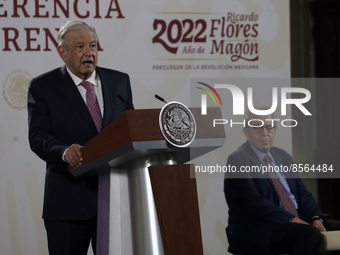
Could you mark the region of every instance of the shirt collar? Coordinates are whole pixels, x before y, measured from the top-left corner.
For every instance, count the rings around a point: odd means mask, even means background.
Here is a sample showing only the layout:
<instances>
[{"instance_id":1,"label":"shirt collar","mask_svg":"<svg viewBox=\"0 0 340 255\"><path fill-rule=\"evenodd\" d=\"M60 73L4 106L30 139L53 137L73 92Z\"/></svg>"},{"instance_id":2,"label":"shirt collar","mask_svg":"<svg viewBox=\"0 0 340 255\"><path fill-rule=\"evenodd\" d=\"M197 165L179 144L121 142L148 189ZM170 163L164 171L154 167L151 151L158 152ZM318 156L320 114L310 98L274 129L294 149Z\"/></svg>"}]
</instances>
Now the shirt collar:
<instances>
[{"instance_id":1,"label":"shirt collar","mask_svg":"<svg viewBox=\"0 0 340 255\"><path fill-rule=\"evenodd\" d=\"M265 155L269 155L271 159L272 162L275 162L272 155L271 155L270 151L267 153L265 153L257 149L248 141L248 142L250 146L253 150L261 162L263 162L263 158L264 160Z\"/></svg>"},{"instance_id":2,"label":"shirt collar","mask_svg":"<svg viewBox=\"0 0 340 255\"><path fill-rule=\"evenodd\" d=\"M69 74L74 82L76 86L79 86L80 84L83 80L78 77L72 73L68 67L66 67L67 70ZM98 86L98 84L96 78L96 70L94 70L94 71L91 75L86 81L87 81L93 84L94 86Z\"/></svg>"}]
</instances>

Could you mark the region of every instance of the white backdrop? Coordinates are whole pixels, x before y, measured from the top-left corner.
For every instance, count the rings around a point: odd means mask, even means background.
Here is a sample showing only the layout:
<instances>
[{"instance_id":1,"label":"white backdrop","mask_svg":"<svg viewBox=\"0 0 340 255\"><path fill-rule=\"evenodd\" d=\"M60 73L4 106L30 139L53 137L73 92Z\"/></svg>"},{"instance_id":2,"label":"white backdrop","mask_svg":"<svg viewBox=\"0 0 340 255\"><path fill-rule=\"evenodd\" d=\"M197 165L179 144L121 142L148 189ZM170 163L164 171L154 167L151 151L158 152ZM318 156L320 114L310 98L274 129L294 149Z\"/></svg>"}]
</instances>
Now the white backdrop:
<instances>
[{"instance_id":1,"label":"white backdrop","mask_svg":"<svg viewBox=\"0 0 340 255\"><path fill-rule=\"evenodd\" d=\"M0 1L0 57L1 61L0 80L0 173L0 242L1 255L28 255L47 254L46 236L41 217L45 167L44 163L30 151L27 139L27 121L26 98L28 83L31 78L63 64L56 51L54 43L57 36L57 29L69 20L83 20L96 28L102 50L99 54L98 65L126 72L130 75L135 105L136 109L145 108L160 108L164 105L154 98L154 94L159 94L169 101L175 100L190 105L190 78L288 78L290 74L289 0L169 0L109 1L99 0L77 1L58 0L34 1ZM227 223L227 206L224 199L222 179L210 178L197 179L204 249L206 255L225 254L228 246L224 230ZM211 158L218 157L226 159L229 153L236 149L244 140L241 130L228 130L225 147L206 156ZM286 138L286 150L290 148L290 139Z\"/></svg>"}]
</instances>

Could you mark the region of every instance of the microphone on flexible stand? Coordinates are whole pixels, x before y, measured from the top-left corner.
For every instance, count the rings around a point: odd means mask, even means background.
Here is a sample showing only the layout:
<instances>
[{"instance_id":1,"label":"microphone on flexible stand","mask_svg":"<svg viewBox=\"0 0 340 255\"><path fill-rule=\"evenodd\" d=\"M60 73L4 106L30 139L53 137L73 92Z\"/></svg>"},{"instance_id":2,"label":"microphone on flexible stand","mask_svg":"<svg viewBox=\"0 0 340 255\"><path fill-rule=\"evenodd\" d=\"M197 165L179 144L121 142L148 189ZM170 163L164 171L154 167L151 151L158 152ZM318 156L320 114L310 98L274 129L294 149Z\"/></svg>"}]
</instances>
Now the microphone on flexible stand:
<instances>
[{"instance_id":1,"label":"microphone on flexible stand","mask_svg":"<svg viewBox=\"0 0 340 255\"><path fill-rule=\"evenodd\" d=\"M156 98L162 102L164 102L166 104L168 103L164 100L165 99L156 94L155 97Z\"/></svg>"}]
</instances>

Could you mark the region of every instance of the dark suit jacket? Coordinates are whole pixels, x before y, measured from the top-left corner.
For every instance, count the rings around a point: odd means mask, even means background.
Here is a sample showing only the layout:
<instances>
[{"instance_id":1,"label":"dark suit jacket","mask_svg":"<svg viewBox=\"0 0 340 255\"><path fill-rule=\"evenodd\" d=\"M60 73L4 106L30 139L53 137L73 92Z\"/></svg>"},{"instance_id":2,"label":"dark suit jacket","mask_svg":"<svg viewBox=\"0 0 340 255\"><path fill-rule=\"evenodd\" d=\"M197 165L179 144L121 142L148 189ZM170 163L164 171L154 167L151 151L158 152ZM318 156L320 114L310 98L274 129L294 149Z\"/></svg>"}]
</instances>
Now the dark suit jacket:
<instances>
[{"instance_id":1,"label":"dark suit jacket","mask_svg":"<svg viewBox=\"0 0 340 255\"><path fill-rule=\"evenodd\" d=\"M68 164L62 161L62 155L66 148L74 143L84 145L98 133L87 107L72 79L64 66L41 75L31 80L28 93L28 106L29 140L31 149L42 159L46 162L45 192L44 197L43 217L47 220L86 220L96 215L97 209L97 195L98 177L73 177L68 170ZM96 69L101 81L104 105L103 128L106 126L127 109L133 109L130 81L127 74L113 70L97 67Z\"/></svg>"},{"instance_id":2,"label":"dark suit jacket","mask_svg":"<svg viewBox=\"0 0 340 255\"><path fill-rule=\"evenodd\" d=\"M280 200L271 180L267 178L229 178L227 175L224 181L224 190L225 196L229 209L229 215L227 231L228 240L230 245L229 250L238 254L269 254L270 246L270 228L271 224L284 224L294 217L280 207ZM306 221L310 221L312 217L317 215L324 216L311 194L306 189L301 179L297 178L287 178L288 184L297 201L299 216ZM227 165L236 166L238 170L242 166L263 165L247 141L236 151L229 156L227 161ZM289 166L293 161L290 155L282 149L272 147L270 151L277 165Z\"/></svg>"}]
</instances>

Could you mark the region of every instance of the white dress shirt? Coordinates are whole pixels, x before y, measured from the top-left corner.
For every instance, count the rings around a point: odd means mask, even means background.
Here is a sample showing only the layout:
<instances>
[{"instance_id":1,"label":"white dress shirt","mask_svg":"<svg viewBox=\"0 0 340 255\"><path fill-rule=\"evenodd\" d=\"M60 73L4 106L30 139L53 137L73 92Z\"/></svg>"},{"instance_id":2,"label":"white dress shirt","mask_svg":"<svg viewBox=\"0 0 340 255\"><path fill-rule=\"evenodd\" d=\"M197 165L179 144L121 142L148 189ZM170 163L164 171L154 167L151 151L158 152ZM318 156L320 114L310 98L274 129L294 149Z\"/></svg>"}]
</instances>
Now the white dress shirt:
<instances>
[{"instance_id":1,"label":"white dress shirt","mask_svg":"<svg viewBox=\"0 0 340 255\"><path fill-rule=\"evenodd\" d=\"M102 117L103 117L104 109L102 91L101 82L99 76L97 75L95 69L94 71L91 75L86 81L87 81L93 84L94 91L97 97L98 102L100 109ZM75 75L66 67L67 70L78 89L85 103L86 103L86 89L82 86L80 84L83 80L78 77Z\"/></svg>"}]
</instances>

